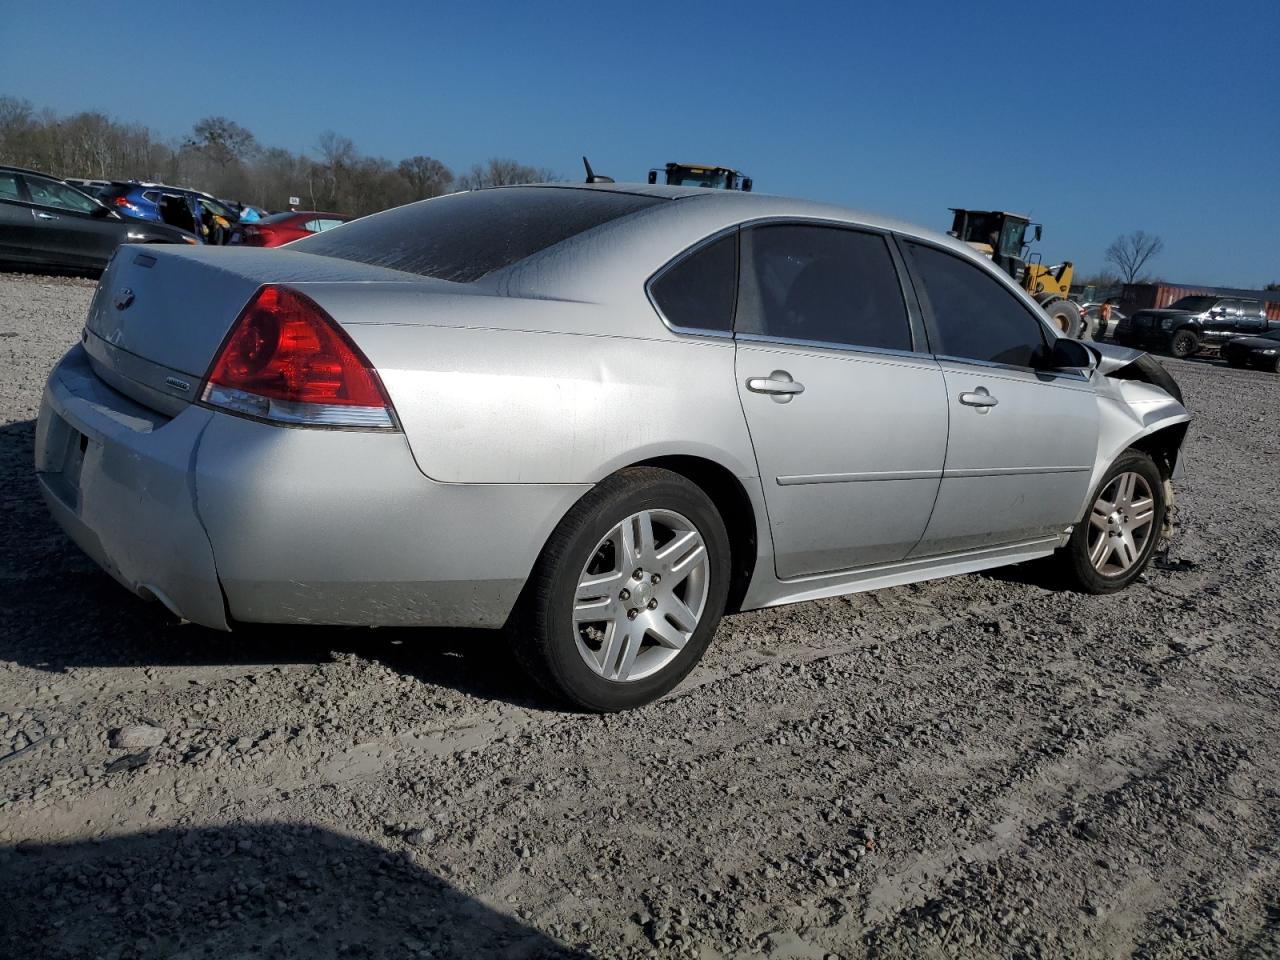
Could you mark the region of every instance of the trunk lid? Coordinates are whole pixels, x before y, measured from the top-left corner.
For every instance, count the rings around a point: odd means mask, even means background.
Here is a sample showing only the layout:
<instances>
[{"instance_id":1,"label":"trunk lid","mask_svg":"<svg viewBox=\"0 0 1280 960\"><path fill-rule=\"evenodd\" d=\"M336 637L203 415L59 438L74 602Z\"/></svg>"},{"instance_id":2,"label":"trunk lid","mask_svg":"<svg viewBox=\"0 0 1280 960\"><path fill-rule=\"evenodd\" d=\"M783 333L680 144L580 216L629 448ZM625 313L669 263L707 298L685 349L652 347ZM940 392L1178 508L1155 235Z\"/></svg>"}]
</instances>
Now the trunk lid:
<instances>
[{"instance_id":1,"label":"trunk lid","mask_svg":"<svg viewBox=\"0 0 1280 960\"><path fill-rule=\"evenodd\" d=\"M150 407L172 415L196 398L199 384L233 323L257 290L264 283L301 284L316 282L392 282L415 285L430 281L403 272L299 252L255 248L122 245L101 278L88 314L83 341L96 374L117 390Z\"/></svg>"}]
</instances>

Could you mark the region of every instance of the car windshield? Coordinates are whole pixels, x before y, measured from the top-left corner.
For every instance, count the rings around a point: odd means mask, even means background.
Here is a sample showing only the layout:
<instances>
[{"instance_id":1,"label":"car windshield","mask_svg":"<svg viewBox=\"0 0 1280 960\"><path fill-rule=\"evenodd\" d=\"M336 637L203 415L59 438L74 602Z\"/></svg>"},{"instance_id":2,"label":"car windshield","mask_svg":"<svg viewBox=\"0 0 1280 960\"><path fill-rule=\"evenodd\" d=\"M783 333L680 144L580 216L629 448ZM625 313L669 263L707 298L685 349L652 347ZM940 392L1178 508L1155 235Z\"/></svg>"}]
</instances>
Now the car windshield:
<instances>
[{"instance_id":1,"label":"car windshield","mask_svg":"<svg viewBox=\"0 0 1280 960\"><path fill-rule=\"evenodd\" d=\"M458 193L391 209L294 242L289 249L365 263L456 282L471 282L590 229L665 201L656 197L601 190L549 187L509 187Z\"/></svg>"},{"instance_id":2,"label":"car windshield","mask_svg":"<svg viewBox=\"0 0 1280 960\"><path fill-rule=\"evenodd\" d=\"M1182 298L1170 305L1168 309L1183 310L1199 313L1211 308L1217 303L1219 298L1211 296L1188 296Z\"/></svg>"},{"instance_id":3,"label":"car windshield","mask_svg":"<svg viewBox=\"0 0 1280 960\"><path fill-rule=\"evenodd\" d=\"M668 185L704 187L718 189L728 189L728 177L725 172L713 170L703 170L675 169L668 174L667 181Z\"/></svg>"}]
</instances>

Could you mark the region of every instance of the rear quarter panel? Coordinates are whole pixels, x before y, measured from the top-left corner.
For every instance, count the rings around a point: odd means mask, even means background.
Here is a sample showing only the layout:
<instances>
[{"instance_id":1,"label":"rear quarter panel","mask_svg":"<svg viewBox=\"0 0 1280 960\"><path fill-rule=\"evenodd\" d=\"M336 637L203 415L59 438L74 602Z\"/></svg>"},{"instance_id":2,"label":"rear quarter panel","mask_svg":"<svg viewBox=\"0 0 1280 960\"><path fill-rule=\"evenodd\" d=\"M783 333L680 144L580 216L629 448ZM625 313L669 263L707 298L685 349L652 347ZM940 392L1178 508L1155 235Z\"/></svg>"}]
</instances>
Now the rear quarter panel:
<instances>
[{"instance_id":1,"label":"rear quarter panel","mask_svg":"<svg viewBox=\"0 0 1280 960\"><path fill-rule=\"evenodd\" d=\"M437 481L463 483L593 483L622 467L659 456L694 455L717 462L740 477L756 476L755 461L734 384L733 341L715 338L677 338L651 313L656 335L650 339L571 332L593 305L503 299L506 328L485 325L483 304L471 303L449 311L452 325L347 324L348 331L380 371L422 473Z\"/></svg>"}]
</instances>

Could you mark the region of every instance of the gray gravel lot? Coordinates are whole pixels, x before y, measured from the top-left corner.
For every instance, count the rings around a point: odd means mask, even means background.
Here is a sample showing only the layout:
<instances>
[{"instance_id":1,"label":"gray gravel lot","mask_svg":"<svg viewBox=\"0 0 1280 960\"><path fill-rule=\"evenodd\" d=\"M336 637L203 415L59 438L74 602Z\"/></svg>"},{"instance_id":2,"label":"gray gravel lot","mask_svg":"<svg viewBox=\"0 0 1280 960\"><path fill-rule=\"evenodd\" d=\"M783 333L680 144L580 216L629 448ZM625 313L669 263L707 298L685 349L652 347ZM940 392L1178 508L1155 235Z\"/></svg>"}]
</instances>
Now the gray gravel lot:
<instances>
[{"instance_id":1,"label":"gray gravel lot","mask_svg":"<svg viewBox=\"0 0 1280 960\"><path fill-rule=\"evenodd\" d=\"M1280 955L1280 447L1280 377L1203 362L1168 362L1196 414L1172 563L1117 597L1093 598L1056 590L1040 566L1026 567L735 616L724 622L703 666L668 699L633 713L600 718L545 709L510 663L500 637L484 633L257 628L226 635L178 623L160 606L133 598L80 554L47 517L31 476L33 423L47 370L77 336L93 286L88 282L0 276L0 957L949 957L1256 957Z\"/></svg>"}]
</instances>

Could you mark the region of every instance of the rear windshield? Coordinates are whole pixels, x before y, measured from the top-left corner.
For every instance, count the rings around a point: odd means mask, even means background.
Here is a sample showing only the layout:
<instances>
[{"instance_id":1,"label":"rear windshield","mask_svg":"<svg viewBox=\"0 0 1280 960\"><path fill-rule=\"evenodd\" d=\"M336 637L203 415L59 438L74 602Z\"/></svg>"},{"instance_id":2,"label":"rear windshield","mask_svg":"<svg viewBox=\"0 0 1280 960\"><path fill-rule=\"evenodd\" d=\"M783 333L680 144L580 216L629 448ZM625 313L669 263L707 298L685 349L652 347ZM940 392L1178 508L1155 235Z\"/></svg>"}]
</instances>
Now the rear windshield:
<instances>
[{"instance_id":1,"label":"rear windshield","mask_svg":"<svg viewBox=\"0 0 1280 960\"><path fill-rule=\"evenodd\" d=\"M490 272L508 266L564 240L608 222L664 201L660 198L595 190L543 187L517 187L463 192L389 210L292 243L291 249L365 263L456 282L471 282Z\"/></svg>"}]
</instances>

